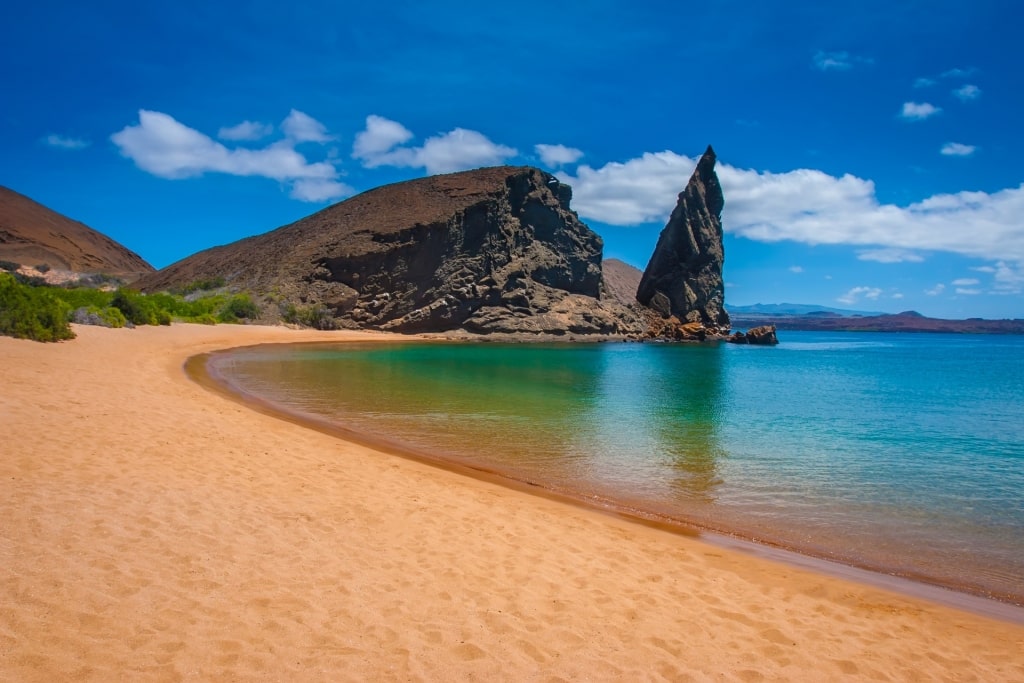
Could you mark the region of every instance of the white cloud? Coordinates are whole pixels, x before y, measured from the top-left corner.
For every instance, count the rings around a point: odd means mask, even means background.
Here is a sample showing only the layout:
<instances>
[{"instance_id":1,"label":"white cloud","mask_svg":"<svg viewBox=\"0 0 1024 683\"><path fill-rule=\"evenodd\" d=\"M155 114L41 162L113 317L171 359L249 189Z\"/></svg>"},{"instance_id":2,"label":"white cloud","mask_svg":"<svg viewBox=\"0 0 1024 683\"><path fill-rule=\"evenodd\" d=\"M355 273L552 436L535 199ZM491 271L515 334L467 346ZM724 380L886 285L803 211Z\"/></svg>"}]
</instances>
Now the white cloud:
<instances>
[{"instance_id":1,"label":"white cloud","mask_svg":"<svg viewBox=\"0 0 1024 683\"><path fill-rule=\"evenodd\" d=\"M976 72L975 68L972 67L968 68L952 68L940 74L945 78L963 78L972 75Z\"/></svg>"},{"instance_id":2,"label":"white cloud","mask_svg":"<svg viewBox=\"0 0 1024 683\"><path fill-rule=\"evenodd\" d=\"M328 135L326 127L321 123L304 113L293 108L280 126L288 139L297 143L306 142L327 142L333 140L332 136Z\"/></svg>"},{"instance_id":3,"label":"white cloud","mask_svg":"<svg viewBox=\"0 0 1024 683\"><path fill-rule=\"evenodd\" d=\"M938 283L931 289L923 291L927 296L937 296L943 293L945 289L945 285L941 283Z\"/></svg>"},{"instance_id":4,"label":"white cloud","mask_svg":"<svg viewBox=\"0 0 1024 683\"><path fill-rule=\"evenodd\" d=\"M952 94L964 102L975 100L979 98L981 94L981 89L977 86L972 84L968 84L952 91Z\"/></svg>"},{"instance_id":5,"label":"white cloud","mask_svg":"<svg viewBox=\"0 0 1024 683\"><path fill-rule=\"evenodd\" d=\"M977 146L952 142L948 142L941 147L940 154L947 156L970 156L977 150Z\"/></svg>"},{"instance_id":6,"label":"white cloud","mask_svg":"<svg viewBox=\"0 0 1024 683\"><path fill-rule=\"evenodd\" d=\"M905 102L902 107L900 117L906 120L923 120L935 115L942 111L940 108L928 103Z\"/></svg>"},{"instance_id":7,"label":"white cloud","mask_svg":"<svg viewBox=\"0 0 1024 683\"><path fill-rule=\"evenodd\" d=\"M536 144L534 148L543 163L547 166L552 167L556 167L567 164L572 164L579 160L583 155L582 150L561 145Z\"/></svg>"},{"instance_id":8,"label":"white cloud","mask_svg":"<svg viewBox=\"0 0 1024 683\"><path fill-rule=\"evenodd\" d=\"M953 281L952 284L955 286L974 286L980 284L980 280L973 278L961 278Z\"/></svg>"},{"instance_id":9,"label":"white cloud","mask_svg":"<svg viewBox=\"0 0 1024 683\"><path fill-rule=\"evenodd\" d=\"M796 265L795 266L791 266L788 270L793 273L798 274L803 273L804 271L803 267Z\"/></svg>"},{"instance_id":10,"label":"white cloud","mask_svg":"<svg viewBox=\"0 0 1024 683\"><path fill-rule=\"evenodd\" d=\"M892 300L893 299L902 299L904 298L904 294L899 292L896 292L891 295Z\"/></svg>"},{"instance_id":11,"label":"white cloud","mask_svg":"<svg viewBox=\"0 0 1024 683\"><path fill-rule=\"evenodd\" d=\"M892 248L882 248L878 249L859 250L857 259L867 261L873 261L881 263L923 262L924 258L920 255L912 251L906 249Z\"/></svg>"},{"instance_id":12,"label":"white cloud","mask_svg":"<svg viewBox=\"0 0 1024 683\"><path fill-rule=\"evenodd\" d=\"M229 148L198 131L182 124L169 115L159 112L139 110L139 124L127 126L110 137L124 157L130 158L140 169L162 178L175 179L199 176L210 171L238 176L253 176L294 183L291 196L309 201L321 201L338 198L351 192L351 188L337 182L338 171L330 162L310 162L293 147L300 140L295 137L273 143L261 149ZM299 181L319 181L315 183L304 183L302 188L297 187ZM327 188L333 188L336 193L328 197Z\"/></svg>"},{"instance_id":13,"label":"white cloud","mask_svg":"<svg viewBox=\"0 0 1024 683\"><path fill-rule=\"evenodd\" d=\"M55 134L49 134L42 140L49 146L61 149L72 150L81 150L91 145L90 141L78 138L74 138Z\"/></svg>"},{"instance_id":14,"label":"white cloud","mask_svg":"<svg viewBox=\"0 0 1024 683\"><path fill-rule=\"evenodd\" d=\"M375 115L371 115L366 118L366 128L355 136L352 158L364 160L366 166L371 168L388 163L386 159L389 152L395 147L412 139L413 133L397 122Z\"/></svg>"},{"instance_id":15,"label":"white cloud","mask_svg":"<svg viewBox=\"0 0 1024 683\"><path fill-rule=\"evenodd\" d=\"M330 179L311 178L295 180L290 196L298 200L318 203L338 199L353 194L354 189L343 183Z\"/></svg>"},{"instance_id":16,"label":"white cloud","mask_svg":"<svg viewBox=\"0 0 1024 683\"><path fill-rule=\"evenodd\" d=\"M957 294L966 295L977 295L981 294L981 290L972 288L956 288L955 291Z\"/></svg>"},{"instance_id":17,"label":"white cloud","mask_svg":"<svg viewBox=\"0 0 1024 683\"><path fill-rule=\"evenodd\" d=\"M822 71L828 71L832 70L841 71L846 71L851 69L857 64L872 64L874 59L852 55L848 52L844 51L836 51L832 52L818 51L813 58L813 63L816 68Z\"/></svg>"},{"instance_id":18,"label":"white cloud","mask_svg":"<svg viewBox=\"0 0 1024 683\"><path fill-rule=\"evenodd\" d=\"M485 166L497 165L518 154L517 150L493 142L477 131L456 128L446 133L427 138L421 147L403 147L397 146L411 139L411 133L399 123L375 115L367 118L367 128L356 136L356 145L353 150L353 156L361 160L366 167L389 166L424 168L428 174L445 173Z\"/></svg>"},{"instance_id":19,"label":"white cloud","mask_svg":"<svg viewBox=\"0 0 1024 683\"><path fill-rule=\"evenodd\" d=\"M862 298L869 300L877 300L882 293L882 289L878 288L863 286L859 286L851 289L836 300L845 304L855 304Z\"/></svg>"},{"instance_id":20,"label":"white cloud","mask_svg":"<svg viewBox=\"0 0 1024 683\"><path fill-rule=\"evenodd\" d=\"M726 199L722 225L727 233L761 242L789 241L811 245L826 244L861 247L876 260L898 256L912 262L914 251L940 251L1011 263L1024 261L1024 184L992 193L968 192L935 195L905 207L879 203L873 182L850 175L835 177L813 169L799 169L783 173L761 172L720 164L717 169ZM695 166L697 160L667 151L647 154L625 162L611 162L597 169L582 164L574 175L558 173L559 179L573 186L574 208L586 219L622 226L665 222Z\"/></svg>"},{"instance_id":21,"label":"white cloud","mask_svg":"<svg viewBox=\"0 0 1024 683\"><path fill-rule=\"evenodd\" d=\"M938 82L931 78L922 77L916 79L913 85L914 88L925 88L933 86Z\"/></svg>"},{"instance_id":22,"label":"white cloud","mask_svg":"<svg viewBox=\"0 0 1024 683\"><path fill-rule=\"evenodd\" d=\"M246 120L236 125L229 127L223 127L219 129L217 137L224 140L237 141L252 141L261 139L269 135L273 132L273 125Z\"/></svg>"},{"instance_id":23,"label":"white cloud","mask_svg":"<svg viewBox=\"0 0 1024 683\"><path fill-rule=\"evenodd\" d=\"M1021 294L1024 290L1024 267L1020 263L1012 264L1002 261L996 263L994 270L994 292L998 294ZM975 270L982 270L982 267Z\"/></svg>"}]
</instances>

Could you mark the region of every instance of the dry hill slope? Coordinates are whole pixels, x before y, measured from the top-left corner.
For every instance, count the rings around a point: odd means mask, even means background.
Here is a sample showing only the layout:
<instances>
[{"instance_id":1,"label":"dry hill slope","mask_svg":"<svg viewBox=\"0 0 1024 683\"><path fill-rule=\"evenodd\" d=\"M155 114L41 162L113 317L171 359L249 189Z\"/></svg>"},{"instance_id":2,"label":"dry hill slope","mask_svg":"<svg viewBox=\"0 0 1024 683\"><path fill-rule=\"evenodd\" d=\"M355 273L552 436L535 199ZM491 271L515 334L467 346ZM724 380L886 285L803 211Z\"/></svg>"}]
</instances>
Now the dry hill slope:
<instances>
[{"instance_id":1,"label":"dry hill slope","mask_svg":"<svg viewBox=\"0 0 1024 683\"><path fill-rule=\"evenodd\" d=\"M0 259L28 266L46 264L53 268L81 273L101 273L132 276L153 271L153 267L136 254L98 231L58 213L27 197L0 185Z\"/></svg>"}]
</instances>

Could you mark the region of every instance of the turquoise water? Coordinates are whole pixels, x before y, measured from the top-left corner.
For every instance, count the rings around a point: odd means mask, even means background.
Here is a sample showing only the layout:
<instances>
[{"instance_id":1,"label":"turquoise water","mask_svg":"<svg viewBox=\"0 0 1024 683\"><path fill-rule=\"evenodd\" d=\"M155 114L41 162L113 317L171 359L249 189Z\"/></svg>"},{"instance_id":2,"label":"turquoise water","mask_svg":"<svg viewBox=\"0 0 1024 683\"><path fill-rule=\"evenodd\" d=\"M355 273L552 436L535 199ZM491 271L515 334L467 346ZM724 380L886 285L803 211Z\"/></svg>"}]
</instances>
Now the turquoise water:
<instances>
[{"instance_id":1,"label":"turquoise water","mask_svg":"<svg viewBox=\"0 0 1024 683\"><path fill-rule=\"evenodd\" d=\"M719 345L617 344L514 345L482 344L306 345L243 349L213 357L213 369L239 391L265 398L290 411L312 415L458 461L473 463L605 506L635 510L856 565L1021 603L1024 593L1024 336L785 332L778 348Z\"/></svg>"}]
</instances>

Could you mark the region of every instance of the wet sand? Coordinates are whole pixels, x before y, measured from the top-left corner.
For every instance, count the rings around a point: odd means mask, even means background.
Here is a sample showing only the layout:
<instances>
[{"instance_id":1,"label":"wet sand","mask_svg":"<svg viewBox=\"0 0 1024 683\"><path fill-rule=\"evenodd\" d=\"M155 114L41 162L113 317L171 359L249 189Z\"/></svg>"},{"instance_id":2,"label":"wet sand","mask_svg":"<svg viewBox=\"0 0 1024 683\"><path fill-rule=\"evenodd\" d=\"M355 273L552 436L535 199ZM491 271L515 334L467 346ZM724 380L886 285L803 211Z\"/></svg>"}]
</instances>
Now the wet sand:
<instances>
[{"instance_id":1,"label":"wet sand","mask_svg":"<svg viewBox=\"0 0 1024 683\"><path fill-rule=\"evenodd\" d=\"M188 379L182 366L188 357L221 348L260 343L389 338L379 334L299 332L281 328L179 325L131 330L76 327L79 339L53 346L0 337L3 384L0 406L0 680L818 680L842 679L1024 681L1024 627L669 533L412 461L251 410Z\"/></svg>"}]
</instances>

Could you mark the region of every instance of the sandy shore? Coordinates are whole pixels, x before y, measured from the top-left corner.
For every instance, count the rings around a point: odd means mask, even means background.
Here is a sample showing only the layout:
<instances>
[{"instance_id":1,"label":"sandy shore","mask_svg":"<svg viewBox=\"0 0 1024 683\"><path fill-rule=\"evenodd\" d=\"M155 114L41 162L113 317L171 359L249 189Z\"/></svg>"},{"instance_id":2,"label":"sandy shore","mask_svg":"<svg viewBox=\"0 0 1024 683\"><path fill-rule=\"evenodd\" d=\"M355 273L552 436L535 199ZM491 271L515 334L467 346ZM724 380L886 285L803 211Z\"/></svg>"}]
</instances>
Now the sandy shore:
<instances>
[{"instance_id":1,"label":"sandy shore","mask_svg":"<svg viewBox=\"0 0 1024 683\"><path fill-rule=\"evenodd\" d=\"M78 339L57 346L0 338L0 680L744 680L899 680L1024 681L1024 628L663 532L381 453L247 409L190 381L181 367L186 357L209 350L253 343L387 337L375 334L298 332L280 328L179 326L125 330L77 327Z\"/></svg>"}]
</instances>

